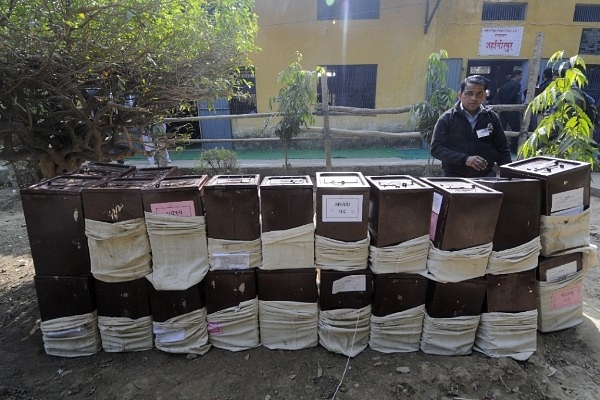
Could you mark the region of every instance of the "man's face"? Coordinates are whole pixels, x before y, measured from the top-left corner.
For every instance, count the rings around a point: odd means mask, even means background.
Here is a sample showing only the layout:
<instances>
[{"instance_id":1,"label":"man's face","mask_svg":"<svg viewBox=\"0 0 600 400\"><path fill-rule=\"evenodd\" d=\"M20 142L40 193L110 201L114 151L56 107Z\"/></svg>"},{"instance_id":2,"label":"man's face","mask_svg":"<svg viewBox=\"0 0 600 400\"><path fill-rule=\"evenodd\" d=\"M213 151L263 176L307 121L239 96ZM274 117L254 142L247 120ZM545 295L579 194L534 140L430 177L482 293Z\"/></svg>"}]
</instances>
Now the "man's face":
<instances>
[{"instance_id":1,"label":"man's face","mask_svg":"<svg viewBox=\"0 0 600 400\"><path fill-rule=\"evenodd\" d=\"M464 91L458 93L459 99L464 109L468 110L469 112L474 113L478 110L480 106L486 97L486 93L484 85L480 84L471 83L467 83L465 87Z\"/></svg>"}]
</instances>

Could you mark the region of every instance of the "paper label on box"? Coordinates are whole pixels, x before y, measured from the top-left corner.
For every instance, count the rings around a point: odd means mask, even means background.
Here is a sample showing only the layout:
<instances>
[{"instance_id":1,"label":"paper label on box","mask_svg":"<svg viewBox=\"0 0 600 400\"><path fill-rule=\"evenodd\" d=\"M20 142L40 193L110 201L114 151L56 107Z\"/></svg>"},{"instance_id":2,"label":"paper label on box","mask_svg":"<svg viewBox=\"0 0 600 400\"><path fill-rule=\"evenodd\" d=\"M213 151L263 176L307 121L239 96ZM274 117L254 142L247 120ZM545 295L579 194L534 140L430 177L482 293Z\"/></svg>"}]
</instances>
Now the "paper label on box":
<instances>
[{"instance_id":1,"label":"paper label on box","mask_svg":"<svg viewBox=\"0 0 600 400\"><path fill-rule=\"evenodd\" d=\"M546 270L546 282L551 283L566 279L568 276L577 272L577 261L574 261Z\"/></svg>"},{"instance_id":2,"label":"paper label on box","mask_svg":"<svg viewBox=\"0 0 600 400\"><path fill-rule=\"evenodd\" d=\"M244 270L250 268L250 253L237 253L233 254L221 253L216 253L212 255L213 263L211 266L213 270Z\"/></svg>"},{"instance_id":3,"label":"paper label on box","mask_svg":"<svg viewBox=\"0 0 600 400\"><path fill-rule=\"evenodd\" d=\"M439 215L441 209L443 197L442 195L436 192L433 193L432 212L437 214Z\"/></svg>"},{"instance_id":4,"label":"paper label on box","mask_svg":"<svg viewBox=\"0 0 600 400\"><path fill-rule=\"evenodd\" d=\"M362 222L362 213L363 195L322 195L322 222Z\"/></svg>"},{"instance_id":5,"label":"paper label on box","mask_svg":"<svg viewBox=\"0 0 600 400\"><path fill-rule=\"evenodd\" d=\"M168 343L179 342L185 339L185 329L166 329L159 327L154 326L153 330L153 334L154 333L156 337L156 341L160 343Z\"/></svg>"},{"instance_id":6,"label":"paper label on box","mask_svg":"<svg viewBox=\"0 0 600 400\"><path fill-rule=\"evenodd\" d=\"M150 204L151 211L152 213L161 214L166 214L174 216L185 217L191 217L196 215L193 201L182 201L178 202L156 203Z\"/></svg>"},{"instance_id":7,"label":"paper label on box","mask_svg":"<svg viewBox=\"0 0 600 400\"><path fill-rule=\"evenodd\" d=\"M566 287L567 288L559 289L552 293L551 302L551 309L556 310L577 305L582 304L583 300L583 283L578 283L578 284Z\"/></svg>"},{"instance_id":8,"label":"paper label on box","mask_svg":"<svg viewBox=\"0 0 600 400\"><path fill-rule=\"evenodd\" d=\"M437 213L433 212L431 214L429 235L431 240L434 241L435 239L436 232L437 228L437 224L439 216Z\"/></svg>"},{"instance_id":9,"label":"paper label on box","mask_svg":"<svg viewBox=\"0 0 600 400\"><path fill-rule=\"evenodd\" d=\"M332 294L343 292L366 291L366 275L352 275L334 281L332 287Z\"/></svg>"},{"instance_id":10,"label":"paper label on box","mask_svg":"<svg viewBox=\"0 0 600 400\"><path fill-rule=\"evenodd\" d=\"M562 210L571 209L579 207L583 207L584 193L584 188L582 187L558 193L552 194L552 199L551 214L553 215L557 212Z\"/></svg>"}]
</instances>

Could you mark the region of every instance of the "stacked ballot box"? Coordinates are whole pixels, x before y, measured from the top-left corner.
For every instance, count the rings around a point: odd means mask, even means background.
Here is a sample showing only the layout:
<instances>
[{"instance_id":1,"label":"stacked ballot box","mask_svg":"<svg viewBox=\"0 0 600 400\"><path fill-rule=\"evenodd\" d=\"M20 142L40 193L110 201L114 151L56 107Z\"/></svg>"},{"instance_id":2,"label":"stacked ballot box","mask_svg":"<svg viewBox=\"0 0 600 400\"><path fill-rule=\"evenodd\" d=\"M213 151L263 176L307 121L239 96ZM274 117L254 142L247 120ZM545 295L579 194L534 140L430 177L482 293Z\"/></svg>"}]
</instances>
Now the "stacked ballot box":
<instances>
[{"instance_id":1,"label":"stacked ballot box","mask_svg":"<svg viewBox=\"0 0 600 400\"><path fill-rule=\"evenodd\" d=\"M256 269L261 266L262 256L260 224L259 175L250 174L246 175L215 175L204 186L204 195L206 207L206 230L208 250L209 268L205 283L207 314L207 324L209 341L212 346L233 351L238 351L256 347L260 344L258 318L258 303L256 279Z\"/></svg>"},{"instance_id":2,"label":"stacked ballot box","mask_svg":"<svg viewBox=\"0 0 600 400\"><path fill-rule=\"evenodd\" d=\"M316 172L315 213L315 260L319 273L319 343L328 350L351 356L358 354L368 346L371 306L372 281L368 266L369 237L368 226L368 214L370 199L370 186L361 172Z\"/></svg>"},{"instance_id":3,"label":"stacked ballot box","mask_svg":"<svg viewBox=\"0 0 600 400\"><path fill-rule=\"evenodd\" d=\"M263 178L260 187L260 207L261 219L262 265L257 271L257 285L259 305L259 320L261 344L270 349L298 350L318 346L318 293L314 253L315 244L314 235L314 187L311 177L306 176L268 176Z\"/></svg>"},{"instance_id":4,"label":"stacked ballot box","mask_svg":"<svg viewBox=\"0 0 600 400\"><path fill-rule=\"evenodd\" d=\"M418 351L420 342L428 283L428 279L420 274L425 273L429 246L429 230L433 191L432 187L413 177L404 175L367 176L371 188L369 212L369 230L371 237L371 245L369 251L369 265L373 275L373 287L371 329L369 344L371 348L385 353Z\"/></svg>"},{"instance_id":5,"label":"stacked ballot box","mask_svg":"<svg viewBox=\"0 0 600 400\"><path fill-rule=\"evenodd\" d=\"M583 319L583 278L587 269L596 264L596 248L590 242L589 234L590 226L590 191L591 169L589 163L543 156L514 162L500 167L501 177L538 179L541 184L540 225L540 256L537 268L537 293L538 329L542 332L550 332L578 325Z\"/></svg>"}]
</instances>

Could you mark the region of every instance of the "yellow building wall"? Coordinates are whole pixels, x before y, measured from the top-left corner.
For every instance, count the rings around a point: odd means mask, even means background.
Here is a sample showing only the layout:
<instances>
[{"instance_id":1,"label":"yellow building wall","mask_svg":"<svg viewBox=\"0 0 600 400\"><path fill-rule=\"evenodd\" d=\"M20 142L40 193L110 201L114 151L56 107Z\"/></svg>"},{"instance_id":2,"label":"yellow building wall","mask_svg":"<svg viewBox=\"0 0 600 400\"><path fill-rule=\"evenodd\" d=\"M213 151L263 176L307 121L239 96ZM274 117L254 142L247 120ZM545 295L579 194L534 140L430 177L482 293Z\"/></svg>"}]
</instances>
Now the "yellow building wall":
<instances>
[{"instance_id":1,"label":"yellow building wall","mask_svg":"<svg viewBox=\"0 0 600 400\"><path fill-rule=\"evenodd\" d=\"M427 60L430 54L441 49L447 49L450 58L462 59L462 78L469 59L527 60L533 58L536 32L544 32L542 58L549 58L556 50L565 50L566 56L577 55L582 27L600 28L599 23L573 23L574 0L542 0L528 1L526 21L482 21L482 0L442 0L425 34L426 0L380 0L380 18L371 20L325 21L317 20L317 0L256 0L255 12L258 16L259 28L257 44L263 51L250 56L255 68L258 113L270 112L269 99L276 95L279 88L276 82L278 73L295 60L297 51L304 55L301 63L304 68L312 70L318 65L363 64L377 64L376 108L391 108L405 106L423 101L425 97L425 72ZM482 57L477 54L482 27L523 25L524 29L520 55L516 57ZM407 115L360 119L344 118L344 123L335 118L332 126L353 127L360 125L363 129L390 129L406 123ZM254 130L264 122L259 119L233 121L234 131ZM600 64L600 56L581 55L587 64ZM436 1L430 0L430 13Z\"/></svg>"}]
</instances>

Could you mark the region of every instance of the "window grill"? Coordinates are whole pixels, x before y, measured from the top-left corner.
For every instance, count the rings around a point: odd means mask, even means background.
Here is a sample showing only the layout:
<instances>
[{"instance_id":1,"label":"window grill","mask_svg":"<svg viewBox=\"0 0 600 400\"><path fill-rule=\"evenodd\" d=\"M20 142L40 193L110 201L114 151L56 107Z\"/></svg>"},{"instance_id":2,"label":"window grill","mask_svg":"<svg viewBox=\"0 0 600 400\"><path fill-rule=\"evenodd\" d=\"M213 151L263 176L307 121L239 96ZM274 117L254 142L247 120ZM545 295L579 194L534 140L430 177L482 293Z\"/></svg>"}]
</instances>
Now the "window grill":
<instances>
[{"instance_id":1,"label":"window grill","mask_svg":"<svg viewBox=\"0 0 600 400\"><path fill-rule=\"evenodd\" d=\"M329 20L372 19L379 19L380 9L380 0L317 0L317 20Z\"/></svg>"},{"instance_id":2,"label":"window grill","mask_svg":"<svg viewBox=\"0 0 600 400\"><path fill-rule=\"evenodd\" d=\"M482 21L524 21L526 16L527 3L487 3L483 2Z\"/></svg>"},{"instance_id":3,"label":"window grill","mask_svg":"<svg viewBox=\"0 0 600 400\"><path fill-rule=\"evenodd\" d=\"M366 64L364 65L326 65L328 77L327 85L329 94L329 105L334 106L342 106L375 109L376 84L377 78L377 64ZM321 102L322 95L321 86L321 81L319 80L317 91L318 101Z\"/></svg>"},{"instance_id":4,"label":"window grill","mask_svg":"<svg viewBox=\"0 0 600 400\"><path fill-rule=\"evenodd\" d=\"M600 5L580 4L576 4L574 11L573 22L600 22Z\"/></svg>"}]
</instances>

